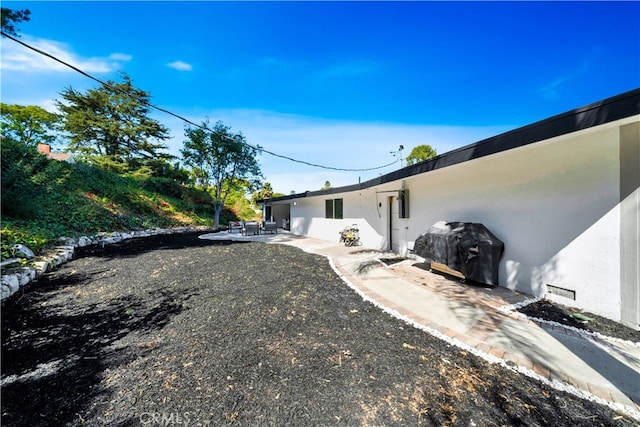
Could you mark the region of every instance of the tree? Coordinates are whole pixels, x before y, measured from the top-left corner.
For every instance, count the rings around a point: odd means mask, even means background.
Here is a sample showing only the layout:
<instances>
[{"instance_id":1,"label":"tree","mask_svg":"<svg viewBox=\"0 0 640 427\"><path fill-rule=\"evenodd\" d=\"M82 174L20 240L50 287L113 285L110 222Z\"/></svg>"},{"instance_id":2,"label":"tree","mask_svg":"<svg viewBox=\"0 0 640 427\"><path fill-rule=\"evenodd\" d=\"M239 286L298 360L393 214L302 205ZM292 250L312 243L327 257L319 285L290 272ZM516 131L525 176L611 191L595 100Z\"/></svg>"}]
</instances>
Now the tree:
<instances>
[{"instance_id":1,"label":"tree","mask_svg":"<svg viewBox=\"0 0 640 427\"><path fill-rule=\"evenodd\" d=\"M321 190L325 190L333 188L332 187L332 186L330 182L330 181L326 180L324 185L321 189Z\"/></svg>"},{"instance_id":2,"label":"tree","mask_svg":"<svg viewBox=\"0 0 640 427\"><path fill-rule=\"evenodd\" d=\"M159 160L168 160L175 157L160 151L167 148L161 141L169 139L168 129L148 116L150 109L149 105L150 93L136 88L127 74L122 74L122 82L109 81L99 89L90 89L84 94L67 87L61 94L65 102L56 101L56 105L63 115L64 130L69 134L70 138L68 149L91 162L118 173L133 172L144 167L152 169L150 165Z\"/></svg>"},{"instance_id":3,"label":"tree","mask_svg":"<svg viewBox=\"0 0 640 427\"><path fill-rule=\"evenodd\" d=\"M274 192L274 191L270 182L264 182L259 190L256 191L252 194L251 199L254 204L258 204L258 202L267 199L281 197L286 195L283 193Z\"/></svg>"},{"instance_id":4,"label":"tree","mask_svg":"<svg viewBox=\"0 0 640 427\"><path fill-rule=\"evenodd\" d=\"M3 32L7 34L16 37L20 37L17 33L17 29L15 25L21 22L29 21L31 12L27 9L19 10L13 10L9 8L2 7L0 11L1 28Z\"/></svg>"},{"instance_id":5,"label":"tree","mask_svg":"<svg viewBox=\"0 0 640 427\"><path fill-rule=\"evenodd\" d=\"M261 147L253 147L247 144L244 136L240 133L232 133L231 128L218 121L211 129L207 120L199 127L186 126L184 147L181 151L184 163L191 167L198 182L206 191L211 193L214 201L214 228L218 230L220 214L230 193L241 188L247 191L253 190L260 182L262 175L256 157Z\"/></svg>"},{"instance_id":6,"label":"tree","mask_svg":"<svg viewBox=\"0 0 640 427\"><path fill-rule=\"evenodd\" d=\"M273 197L274 194L272 186L270 182L264 182L261 187L261 188L256 191L252 194L252 201L255 205L261 200L267 199Z\"/></svg>"},{"instance_id":7,"label":"tree","mask_svg":"<svg viewBox=\"0 0 640 427\"><path fill-rule=\"evenodd\" d=\"M50 112L41 107L32 105L26 106L14 104L10 105L2 103L0 105L0 132L4 137L8 137L29 146L36 147L38 143L51 144L55 143L58 137L57 133L60 129L61 120L58 115Z\"/></svg>"},{"instance_id":8,"label":"tree","mask_svg":"<svg viewBox=\"0 0 640 427\"><path fill-rule=\"evenodd\" d=\"M422 144L424 145L419 145L413 148L410 154L406 157L407 165L411 165L415 163L427 160L437 156L436 150L427 144Z\"/></svg>"}]
</instances>

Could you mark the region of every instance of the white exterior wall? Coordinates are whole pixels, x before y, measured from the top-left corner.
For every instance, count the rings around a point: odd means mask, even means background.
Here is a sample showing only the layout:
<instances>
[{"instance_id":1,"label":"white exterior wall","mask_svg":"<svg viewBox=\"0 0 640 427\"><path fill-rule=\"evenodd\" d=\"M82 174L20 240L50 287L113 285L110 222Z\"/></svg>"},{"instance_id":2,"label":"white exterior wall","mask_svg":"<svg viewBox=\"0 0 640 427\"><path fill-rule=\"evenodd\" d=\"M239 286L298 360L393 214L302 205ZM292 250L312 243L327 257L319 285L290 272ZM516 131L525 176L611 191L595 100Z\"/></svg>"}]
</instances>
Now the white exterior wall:
<instances>
[{"instance_id":1,"label":"white exterior wall","mask_svg":"<svg viewBox=\"0 0 640 427\"><path fill-rule=\"evenodd\" d=\"M366 247L388 249L389 210L387 198L396 194L387 191L398 190L404 186L410 193L410 219L394 219L398 252L405 254L415 240L433 224L439 220L482 223L506 244L499 268L500 285L537 296L547 293L547 284L575 291L576 301L553 295L558 302L589 310L616 320L620 319L621 298L620 255L620 125L638 122L639 116L625 119L458 164L373 188L344 193L297 199L297 206L291 206L292 232L333 241L338 241L338 233L344 226L357 223L361 231L360 237ZM329 198L344 198L344 220L325 219L325 201Z\"/></svg>"},{"instance_id":2,"label":"white exterior wall","mask_svg":"<svg viewBox=\"0 0 640 427\"><path fill-rule=\"evenodd\" d=\"M372 188L356 192L341 193L315 197L301 198L291 202L291 231L296 234L313 237L330 241L339 241L339 232L347 226L357 223L361 240L365 246L372 248L382 248L387 237L380 232L385 229L383 225L384 218L379 218L375 206L375 189ZM342 198L344 203L343 219L325 219L325 200Z\"/></svg>"},{"instance_id":3,"label":"white exterior wall","mask_svg":"<svg viewBox=\"0 0 640 427\"><path fill-rule=\"evenodd\" d=\"M595 311L611 318L619 317L620 310L620 267L619 172L619 129L618 125L582 131L435 171L429 179L413 178L407 185L412 191L412 211L421 214L428 225L440 220L484 223L505 245L505 252L499 267L500 285L538 296L547 293L546 284L576 291L575 302L556 297L559 301ZM421 219L414 215L410 221L411 238L420 236Z\"/></svg>"}]
</instances>

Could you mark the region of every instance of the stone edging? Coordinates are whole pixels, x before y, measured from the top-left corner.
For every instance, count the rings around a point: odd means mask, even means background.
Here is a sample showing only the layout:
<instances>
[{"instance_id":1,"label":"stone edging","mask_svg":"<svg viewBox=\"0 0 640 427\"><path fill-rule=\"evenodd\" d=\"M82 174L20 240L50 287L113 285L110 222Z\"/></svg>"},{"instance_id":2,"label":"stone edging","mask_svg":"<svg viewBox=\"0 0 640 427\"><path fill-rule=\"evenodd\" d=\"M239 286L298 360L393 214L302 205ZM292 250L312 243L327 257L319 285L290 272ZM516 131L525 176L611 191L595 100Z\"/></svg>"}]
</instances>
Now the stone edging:
<instances>
[{"instance_id":1,"label":"stone edging","mask_svg":"<svg viewBox=\"0 0 640 427\"><path fill-rule=\"evenodd\" d=\"M567 331L571 331L584 338L592 337L607 341L618 342L640 348L640 342L631 341L605 335L598 332L591 331L560 323L527 315L518 311L518 309L545 299L544 297L536 297L515 304L498 307L497 311L506 315L514 315L519 319L526 320L530 320L540 324L546 324Z\"/></svg>"},{"instance_id":2,"label":"stone edging","mask_svg":"<svg viewBox=\"0 0 640 427\"><path fill-rule=\"evenodd\" d=\"M421 323L417 320L405 315L394 309L386 306L372 297L363 289L358 285L350 281L349 278L342 274L337 267L330 256L326 256L332 269L340 278L364 300L371 303L393 317L397 318L412 326L446 342L451 345L475 355L491 364L499 365L511 371L521 374L539 381L555 389L569 393L580 398L594 402L611 408L640 421L640 413L634 408L618 402L607 400L588 391L582 390L571 384L566 383L556 379L548 378L532 370L525 367L512 364L503 359L474 347L460 339L446 334ZM500 308L510 307L512 306L506 306Z\"/></svg>"},{"instance_id":3,"label":"stone edging","mask_svg":"<svg viewBox=\"0 0 640 427\"><path fill-rule=\"evenodd\" d=\"M83 236L76 238L68 238L62 237L58 240L62 243L48 252L31 260L24 266L6 269L6 273L2 273L0 285L0 298L3 302L29 283L72 259L76 248L94 245L106 245L120 242L127 239L157 235L211 230L210 227L181 227L170 229L152 229L123 232L101 233L91 236Z\"/></svg>"}]
</instances>

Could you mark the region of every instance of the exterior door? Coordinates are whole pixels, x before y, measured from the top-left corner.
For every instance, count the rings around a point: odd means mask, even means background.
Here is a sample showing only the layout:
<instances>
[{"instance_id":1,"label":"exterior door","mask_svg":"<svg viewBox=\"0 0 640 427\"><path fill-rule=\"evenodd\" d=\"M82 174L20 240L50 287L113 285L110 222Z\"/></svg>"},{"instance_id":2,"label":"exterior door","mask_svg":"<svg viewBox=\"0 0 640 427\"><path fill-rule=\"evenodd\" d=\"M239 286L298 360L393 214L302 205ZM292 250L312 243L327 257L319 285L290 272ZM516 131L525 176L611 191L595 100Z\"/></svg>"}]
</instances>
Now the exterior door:
<instances>
[{"instance_id":1,"label":"exterior door","mask_svg":"<svg viewBox=\"0 0 640 427\"><path fill-rule=\"evenodd\" d=\"M388 235L389 247L388 249L394 252L399 252L399 239L400 235L399 222L399 216L398 205L396 197L390 196L388 199Z\"/></svg>"}]
</instances>

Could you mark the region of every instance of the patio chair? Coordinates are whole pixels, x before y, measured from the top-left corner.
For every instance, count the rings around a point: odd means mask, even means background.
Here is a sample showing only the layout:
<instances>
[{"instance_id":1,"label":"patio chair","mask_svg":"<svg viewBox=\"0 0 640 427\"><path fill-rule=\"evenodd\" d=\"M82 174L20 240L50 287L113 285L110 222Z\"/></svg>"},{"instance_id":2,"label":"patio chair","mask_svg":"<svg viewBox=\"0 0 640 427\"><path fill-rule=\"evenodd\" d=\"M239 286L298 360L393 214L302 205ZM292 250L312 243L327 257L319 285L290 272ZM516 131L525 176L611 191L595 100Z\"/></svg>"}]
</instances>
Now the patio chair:
<instances>
[{"instance_id":1,"label":"patio chair","mask_svg":"<svg viewBox=\"0 0 640 427\"><path fill-rule=\"evenodd\" d=\"M242 235L246 235L253 234L251 235L260 234L260 225L256 222L245 222L243 227L242 230Z\"/></svg>"},{"instance_id":2,"label":"patio chair","mask_svg":"<svg viewBox=\"0 0 640 427\"><path fill-rule=\"evenodd\" d=\"M277 223L275 222L263 222L262 225L262 230L264 233L265 235L267 232L276 233L277 235Z\"/></svg>"},{"instance_id":3,"label":"patio chair","mask_svg":"<svg viewBox=\"0 0 640 427\"><path fill-rule=\"evenodd\" d=\"M230 221L228 226L228 230L226 230L230 233L233 233L234 230L237 230L238 232L242 232L243 228L243 222L241 221Z\"/></svg>"}]
</instances>

